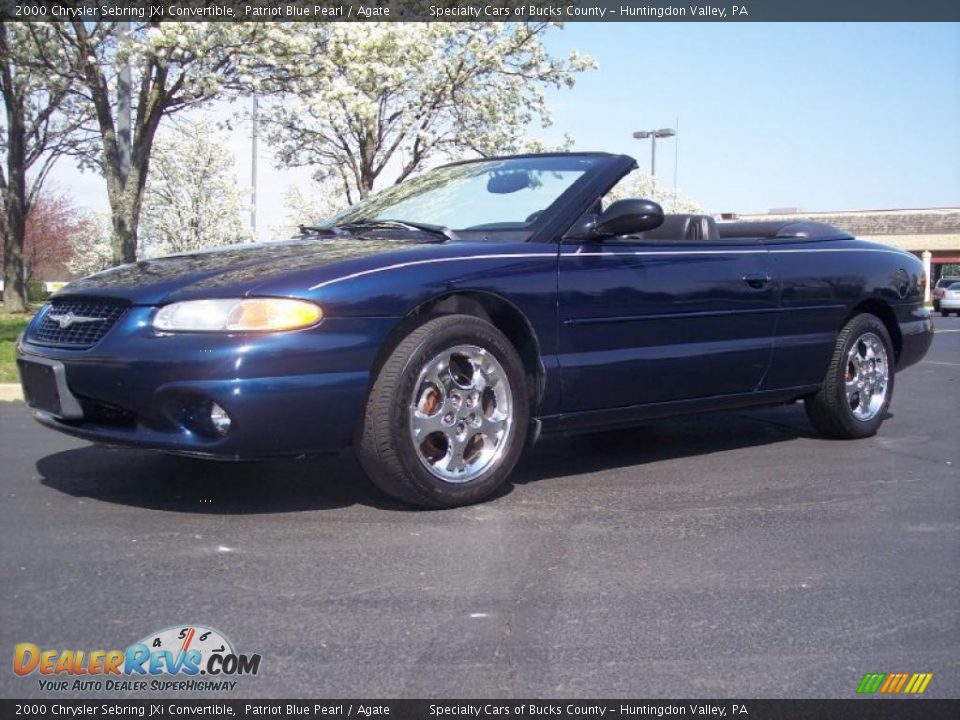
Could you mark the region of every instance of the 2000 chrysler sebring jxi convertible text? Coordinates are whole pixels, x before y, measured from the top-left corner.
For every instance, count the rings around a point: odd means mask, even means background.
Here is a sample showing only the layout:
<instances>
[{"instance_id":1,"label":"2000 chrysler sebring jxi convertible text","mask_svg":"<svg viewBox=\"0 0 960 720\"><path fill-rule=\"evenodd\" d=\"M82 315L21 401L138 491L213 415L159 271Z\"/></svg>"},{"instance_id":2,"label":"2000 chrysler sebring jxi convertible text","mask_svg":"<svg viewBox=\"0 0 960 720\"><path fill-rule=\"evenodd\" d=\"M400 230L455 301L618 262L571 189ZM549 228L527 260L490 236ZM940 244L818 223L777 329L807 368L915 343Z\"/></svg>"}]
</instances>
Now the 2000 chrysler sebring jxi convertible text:
<instances>
[{"instance_id":1,"label":"2000 chrysler sebring jxi convertible text","mask_svg":"<svg viewBox=\"0 0 960 720\"><path fill-rule=\"evenodd\" d=\"M543 432L568 432L626 425L652 417L803 399L812 423L829 438L860 438L877 432L891 399L895 372L922 359L932 340L932 322L922 303L922 268L915 256L815 223L715 223L709 216L665 215L655 203L634 198L603 205L604 194L636 164L628 156L591 153L531 155L457 163L433 170L359 203L294 240L169 257L122 266L70 284L39 312L20 340L18 361L27 402L48 427L97 442L224 458L300 455L352 446L369 475L385 492L411 503L437 508L475 502L489 495L508 477L524 446Z\"/></svg>"}]
</instances>

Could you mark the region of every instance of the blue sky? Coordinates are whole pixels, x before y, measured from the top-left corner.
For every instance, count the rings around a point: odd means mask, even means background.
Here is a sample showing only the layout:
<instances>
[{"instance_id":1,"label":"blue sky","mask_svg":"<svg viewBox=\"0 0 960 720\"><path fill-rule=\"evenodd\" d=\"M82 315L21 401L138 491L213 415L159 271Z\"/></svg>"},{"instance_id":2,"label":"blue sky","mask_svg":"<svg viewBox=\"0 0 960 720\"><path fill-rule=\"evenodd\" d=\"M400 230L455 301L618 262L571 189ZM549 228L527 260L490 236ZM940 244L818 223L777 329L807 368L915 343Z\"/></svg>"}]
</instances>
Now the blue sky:
<instances>
[{"instance_id":1,"label":"blue sky","mask_svg":"<svg viewBox=\"0 0 960 720\"><path fill-rule=\"evenodd\" d=\"M633 140L631 131L673 125L679 115L679 189L710 211L761 211L786 206L820 210L960 205L960 24L904 24L572 23L550 38L548 46L559 52L574 47L597 58L600 69L581 77L573 91L552 94L556 133L569 132L576 138L577 148L625 152L637 158L642 169L649 170L650 142ZM673 183L673 139L657 143L657 176L669 186Z\"/></svg>"},{"instance_id":2,"label":"blue sky","mask_svg":"<svg viewBox=\"0 0 960 720\"><path fill-rule=\"evenodd\" d=\"M921 24L651 23L571 23L547 35L547 46L557 54L575 48L596 58L600 69L582 75L573 89L549 93L555 123L544 138L555 143L567 132L575 138L577 149L628 153L637 158L645 172L649 167L650 144L632 139L633 130L672 126L679 115L679 190L710 212L763 212L780 206L812 210L960 206L960 24ZM283 196L287 186L308 184L310 172L274 170L269 148L260 143L259 238L266 238L285 215ZM100 178L61 165L53 180L73 195L78 204L106 210L106 193ZM248 129L239 124L224 143L236 154L238 179L245 185L250 175ZM674 139L658 142L658 178L669 187L673 185ZM223 117L229 109L214 106L212 114Z\"/></svg>"}]
</instances>

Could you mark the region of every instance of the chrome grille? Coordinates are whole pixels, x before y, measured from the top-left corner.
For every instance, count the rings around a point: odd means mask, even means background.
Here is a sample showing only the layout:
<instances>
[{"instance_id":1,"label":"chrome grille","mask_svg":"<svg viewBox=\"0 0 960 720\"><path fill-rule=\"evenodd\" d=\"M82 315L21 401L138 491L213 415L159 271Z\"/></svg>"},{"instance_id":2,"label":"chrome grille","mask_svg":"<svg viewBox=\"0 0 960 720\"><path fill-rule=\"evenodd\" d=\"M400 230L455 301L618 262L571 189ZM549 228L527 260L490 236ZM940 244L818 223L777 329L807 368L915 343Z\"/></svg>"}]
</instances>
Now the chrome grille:
<instances>
[{"instance_id":1,"label":"chrome grille","mask_svg":"<svg viewBox=\"0 0 960 720\"><path fill-rule=\"evenodd\" d=\"M42 316L34 321L28 334L28 340L34 344L60 346L80 349L90 347L100 341L126 311L129 305L125 302L108 299L71 298L69 299L55 300L42 312Z\"/></svg>"}]
</instances>

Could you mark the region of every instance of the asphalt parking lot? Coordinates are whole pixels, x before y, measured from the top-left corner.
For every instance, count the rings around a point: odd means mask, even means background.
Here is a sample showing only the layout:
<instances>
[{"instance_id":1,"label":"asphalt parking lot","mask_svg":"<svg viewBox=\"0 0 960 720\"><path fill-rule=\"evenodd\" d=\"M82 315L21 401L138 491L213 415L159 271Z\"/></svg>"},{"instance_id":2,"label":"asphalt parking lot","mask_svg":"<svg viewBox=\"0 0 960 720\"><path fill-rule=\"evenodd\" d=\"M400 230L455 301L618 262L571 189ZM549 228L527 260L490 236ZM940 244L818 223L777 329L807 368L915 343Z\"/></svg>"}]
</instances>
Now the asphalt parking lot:
<instances>
[{"instance_id":1,"label":"asphalt parking lot","mask_svg":"<svg viewBox=\"0 0 960 720\"><path fill-rule=\"evenodd\" d=\"M545 441L524 457L511 487L490 503L452 511L413 512L379 496L349 456L268 464L213 464L134 451L101 449L42 429L20 403L0 403L0 577L0 696L41 697L36 675L20 679L9 669L15 643L62 649L120 649L158 629L195 622L221 629L241 652L262 654L260 675L240 680L234 697L852 697L865 672L933 672L926 697L960 697L960 318L936 319L939 333L927 360L898 376L890 417L877 437L851 443L816 438L799 405L652 422L634 430Z\"/></svg>"}]
</instances>

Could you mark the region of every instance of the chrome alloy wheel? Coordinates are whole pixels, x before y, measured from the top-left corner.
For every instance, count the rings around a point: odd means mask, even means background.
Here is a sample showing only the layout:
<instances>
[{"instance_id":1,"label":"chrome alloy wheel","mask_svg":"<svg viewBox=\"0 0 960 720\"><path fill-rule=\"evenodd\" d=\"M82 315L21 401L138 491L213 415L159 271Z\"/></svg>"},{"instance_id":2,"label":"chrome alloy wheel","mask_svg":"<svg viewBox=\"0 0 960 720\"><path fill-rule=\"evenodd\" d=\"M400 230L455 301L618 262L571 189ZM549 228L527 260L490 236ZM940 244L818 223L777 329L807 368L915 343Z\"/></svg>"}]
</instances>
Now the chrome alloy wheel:
<instances>
[{"instance_id":1,"label":"chrome alloy wheel","mask_svg":"<svg viewBox=\"0 0 960 720\"><path fill-rule=\"evenodd\" d=\"M513 421L513 396L506 372L498 360L481 346L463 344L445 350L426 363L416 382L409 407L409 431L418 459L434 476L451 483L468 483L496 464L504 453Z\"/></svg>"},{"instance_id":2,"label":"chrome alloy wheel","mask_svg":"<svg viewBox=\"0 0 960 720\"><path fill-rule=\"evenodd\" d=\"M889 383L889 362L886 349L880 338L872 332L867 332L859 337L848 352L845 373L845 390L850 409L856 419L864 422L873 419L883 406L887 398Z\"/></svg>"}]
</instances>

